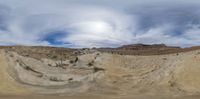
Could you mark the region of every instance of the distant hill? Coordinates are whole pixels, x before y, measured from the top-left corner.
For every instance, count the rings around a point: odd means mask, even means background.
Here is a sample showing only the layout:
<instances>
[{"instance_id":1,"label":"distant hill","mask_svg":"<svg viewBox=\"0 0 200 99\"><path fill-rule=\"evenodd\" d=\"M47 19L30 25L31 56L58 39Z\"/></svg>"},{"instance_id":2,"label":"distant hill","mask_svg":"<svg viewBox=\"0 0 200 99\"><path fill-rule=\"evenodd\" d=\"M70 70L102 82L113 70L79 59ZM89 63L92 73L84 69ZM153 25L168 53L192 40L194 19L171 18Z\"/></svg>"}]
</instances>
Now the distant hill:
<instances>
[{"instance_id":1,"label":"distant hill","mask_svg":"<svg viewBox=\"0 0 200 99\"><path fill-rule=\"evenodd\" d=\"M104 52L116 54L125 55L158 55L167 54L178 53L190 51L196 50L200 49L200 46L196 46L188 48L183 48L176 46L168 46L164 44L154 44L150 45L146 44L131 44L129 45L124 45L120 47L116 48L100 48L97 50Z\"/></svg>"}]
</instances>

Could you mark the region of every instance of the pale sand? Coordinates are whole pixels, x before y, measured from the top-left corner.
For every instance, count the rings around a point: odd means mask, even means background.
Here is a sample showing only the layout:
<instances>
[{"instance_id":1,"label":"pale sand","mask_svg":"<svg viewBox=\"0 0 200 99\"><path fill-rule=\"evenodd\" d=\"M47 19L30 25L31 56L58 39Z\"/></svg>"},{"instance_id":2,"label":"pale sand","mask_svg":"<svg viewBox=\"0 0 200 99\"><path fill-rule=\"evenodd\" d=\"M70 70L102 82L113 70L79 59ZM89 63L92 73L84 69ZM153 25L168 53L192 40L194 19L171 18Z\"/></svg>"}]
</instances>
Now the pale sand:
<instances>
[{"instance_id":1,"label":"pale sand","mask_svg":"<svg viewBox=\"0 0 200 99\"><path fill-rule=\"evenodd\" d=\"M0 99L200 99L200 96L190 96L178 97L162 96L134 96L130 97L132 96L117 97L112 97L96 96L55 96L49 95L51 96L0 96Z\"/></svg>"},{"instance_id":2,"label":"pale sand","mask_svg":"<svg viewBox=\"0 0 200 99\"><path fill-rule=\"evenodd\" d=\"M177 55L175 54L155 56L126 56L107 54L100 54L102 55L96 59L96 65L106 70L106 72L102 72L103 75L94 75L89 77L99 78L97 84L96 82L92 83L97 86L91 86L90 84L86 84L87 87L91 87L93 93L97 92L104 92L100 95L96 96L92 95L84 96L80 96L79 91L85 89L85 87L79 87L75 90L71 91L72 88L65 88L71 90L69 91L79 96L65 96L47 95L39 96L33 95L34 91L39 93L46 92L52 93L57 92L48 88L42 90L40 89L36 89L32 86L24 86L13 78L18 75L9 76L12 72L10 68L8 68L16 65L8 65L12 63L14 64L13 60L9 60L5 57L4 53L0 54L0 62L1 66L0 73L0 94L11 94L6 96L4 95L0 95L0 99L200 99L200 96L182 96L186 94L195 94L200 92L200 78L199 80L200 70L200 56L199 51L195 51L181 54ZM79 57L82 63L77 65L85 64L91 62L96 54L87 54ZM22 77L29 78L34 84L35 79L32 78L25 72L22 71L18 73L25 76ZM109 92L117 94L122 93L117 96L113 94L109 96L103 93L109 93ZM37 61L28 65L38 66ZM173 97L169 94L177 95L178 93L181 97ZM149 94L147 93L157 94L153 96L148 96L144 94ZM27 57L22 58L23 61L27 60ZM166 96L162 96L161 93L166 93ZM133 95L133 93L137 93L140 95ZM29 94L29 96L20 96L21 95L26 95ZM13 94L18 95L18 96L13 96ZM88 93L86 89L85 93ZM32 62L31 60L27 63ZM41 79L37 80L40 81Z\"/></svg>"}]
</instances>

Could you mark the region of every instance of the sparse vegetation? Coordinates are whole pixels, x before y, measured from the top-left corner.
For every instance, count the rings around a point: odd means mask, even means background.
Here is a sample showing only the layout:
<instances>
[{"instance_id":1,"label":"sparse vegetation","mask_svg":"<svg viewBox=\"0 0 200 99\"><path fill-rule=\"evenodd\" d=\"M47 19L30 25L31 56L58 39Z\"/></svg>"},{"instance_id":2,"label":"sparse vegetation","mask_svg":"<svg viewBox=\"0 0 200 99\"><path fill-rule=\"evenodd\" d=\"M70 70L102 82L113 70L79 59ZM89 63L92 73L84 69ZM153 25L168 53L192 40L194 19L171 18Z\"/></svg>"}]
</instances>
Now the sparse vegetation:
<instances>
[{"instance_id":1,"label":"sparse vegetation","mask_svg":"<svg viewBox=\"0 0 200 99\"><path fill-rule=\"evenodd\" d=\"M53 54L52 59L56 59L57 57L58 56L54 55Z\"/></svg>"},{"instance_id":2,"label":"sparse vegetation","mask_svg":"<svg viewBox=\"0 0 200 99\"><path fill-rule=\"evenodd\" d=\"M5 49L5 51L12 51L16 52L21 55L27 57L31 57L36 59L39 60L42 58L46 58L56 60L64 59L63 60L69 59L69 57L73 57L71 56L76 57L78 54L79 56L79 53L75 54L72 53L78 50L77 49L61 48L53 47L49 47L35 46L33 47L29 46L31 47L27 46L12 46L14 47L7 46L3 46L5 47L0 47L0 49Z\"/></svg>"},{"instance_id":3,"label":"sparse vegetation","mask_svg":"<svg viewBox=\"0 0 200 99\"><path fill-rule=\"evenodd\" d=\"M69 63L73 64L75 62L72 60L70 60Z\"/></svg>"},{"instance_id":4,"label":"sparse vegetation","mask_svg":"<svg viewBox=\"0 0 200 99\"><path fill-rule=\"evenodd\" d=\"M48 64L48 66L53 66L50 64Z\"/></svg>"},{"instance_id":5,"label":"sparse vegetation","mask_svg":"<svg viewBox=\"0 0 200 99\"><path fill-rule=\"evenodd\" d=\"M55 82L60 81L57 77L50 77L49 80L52 81L57 81Z\"/></svg>"},{"instance_id":6,"label":"sparse vegetation","mask_svg":"<svg viewBox=\"0 0 200 99\"><path fill-rule=\"evenodd\" d=\"M12 54L10 54L10 57L14 57L14 55Z\"/></svg>"},{"instance_id":7,"label":"sparse vegetation","mask_svg":"<svg viewBox=\"0 0 200 99\"><path fill-rule=\"evenodd\" d=\"M73 81L73 78L69 78L68 81Z\"/></svg>"},{"instance_id":8,"label":"sparse vegetation","mask_svg":"<svg viewBox=\"0 0 200 99\"><path fill-rule=\"evenodd\" d=\"M78 60L78 57L76 57L74 61L75 62L79 61Z\"/></svg>"},{"instance_id":9,"label":"sparse vegetation","mask_svg":"<svg viewBox=\"0 0 200 99\"><path fill-rule=\"evenodd\" d=\"M93 60L87 64L89 65L87 66L91 66L90 67L94 65L94 61Z\"/></svg>"},{"instance_id":10,"label":"sparse vegetation","mask_svg":"<svg viewBox=\"0 0 200 99\"><path fill-rule=\"evenodd\" d=\"M105 69L97 67L95 67L93 68L94 72L95 73L101 71L105 71Z\"/></svg>"},{"instance_id":11,"label":"sparse vegetation","mask_svg":"<svg viewBox=\"0 0 200 99\"><path fill-rule=\"evenodd\" d=\"M163 60L167 60L167 58L163 58Z\"/></svg>"}]
</instances>

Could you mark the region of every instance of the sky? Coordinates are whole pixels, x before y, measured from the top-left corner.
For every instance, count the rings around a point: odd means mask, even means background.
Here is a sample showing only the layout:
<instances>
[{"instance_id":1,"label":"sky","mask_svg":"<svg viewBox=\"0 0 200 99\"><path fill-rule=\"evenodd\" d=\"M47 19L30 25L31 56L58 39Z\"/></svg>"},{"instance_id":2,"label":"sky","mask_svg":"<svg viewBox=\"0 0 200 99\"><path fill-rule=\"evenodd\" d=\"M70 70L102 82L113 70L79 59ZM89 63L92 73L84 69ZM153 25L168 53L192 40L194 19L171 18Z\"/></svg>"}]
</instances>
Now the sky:
<instances>
[{"instance_id":1,"label":"sky","mask_svg":"<svg viewBox=\"0 0 200 99\"><path fill-rule=\"evenodd\" d=\"M40 46L54 46L75 48L92 47L116 47L124 45L139 43L150 44L159 44L163 43L168 45L186 47L200 45L200 0L127 0L0 0L0 45L17 45Z\"/></svg>"}]
</instances>

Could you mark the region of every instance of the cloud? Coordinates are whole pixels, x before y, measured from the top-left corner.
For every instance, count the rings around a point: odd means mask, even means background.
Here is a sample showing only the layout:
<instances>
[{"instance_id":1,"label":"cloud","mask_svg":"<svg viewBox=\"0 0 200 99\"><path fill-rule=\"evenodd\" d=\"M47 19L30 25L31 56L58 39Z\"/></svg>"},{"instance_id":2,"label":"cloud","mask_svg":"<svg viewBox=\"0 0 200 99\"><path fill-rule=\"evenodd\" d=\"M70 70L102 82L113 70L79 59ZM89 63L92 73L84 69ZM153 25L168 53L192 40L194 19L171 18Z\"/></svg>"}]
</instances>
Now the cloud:
<instances>
[{"instance_id":1,"label":"cloud","mask_svg":"<svg viewBox=\"0 0 200 99\"><path fill-rule=\"evenodd\" d=\"M126 2L122 0L117 0L114 2L111 0L97 0L93 1L89 0L85 0L84 2L80 0L61 0L57 1L53 0L21 0L19 3L19 0L0 0L0 44L3 45L9 44L8 45L18 44L23 45L47 45L52 46L75 47L116 47L124 44L141 43L146 43L150 44L155 43L165 43L169 45L188 46L196 45L200 44L199 38L200 36L199 30L200 30L200 20L199 8L200 2L194 1L185 1L180 3L181 0L163 0L162 2L158 0L151 0L144 2L137 0L127 0Z\"/></svg>"}]
</instances>

